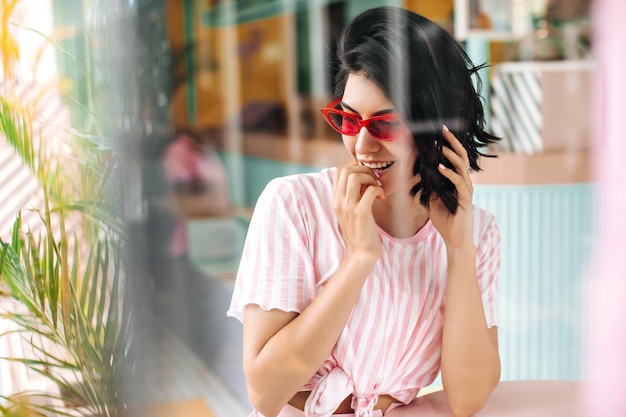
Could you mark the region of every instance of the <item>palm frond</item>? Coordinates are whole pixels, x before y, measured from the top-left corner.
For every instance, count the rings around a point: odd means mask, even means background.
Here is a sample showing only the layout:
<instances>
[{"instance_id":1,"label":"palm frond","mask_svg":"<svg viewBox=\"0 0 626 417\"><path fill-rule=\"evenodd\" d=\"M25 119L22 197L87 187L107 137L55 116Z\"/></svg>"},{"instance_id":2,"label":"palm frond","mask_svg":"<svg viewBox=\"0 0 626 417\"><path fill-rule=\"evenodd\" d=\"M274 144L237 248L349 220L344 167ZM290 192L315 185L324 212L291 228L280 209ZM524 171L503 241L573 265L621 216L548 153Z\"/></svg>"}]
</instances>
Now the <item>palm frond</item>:
<instances>
[{"instance_id":1,"label":"palm frond","mask_svg":"<svg viewBox=\"0 0 626 417\"><path fill-rule=\"evenodd\" d=\"M39 174L36 155L32 136L32 130L25 114L17 110L15 106L11 106L4 97L0 97L0 133L4 134L7 141L35 175Z\"/></svg>"},{"instance_id":2,"label":"palm frond","mask_svg":"<svg viewBox=\"0 0 626 417\"><path fill-rule=\"evenodd\" d=\"M43 206L36 210L43 231L35 234L23 228L21 213L17 213L10 242L0 241L0 279L19 307L14 311L1 312L0 316L11 320L17 329L2 333L0 337L19 337L31 347L32 357L10 359L53 381L65 396L66 405L43 407L28 416L48 415L52 412L58 415L72 415L78 409L103 416L115 416L124 405L122 392L125 373L133 366L128 361L131 351L130 321L134 312L123 300L124 278L120 249L125 239L124 227L114 209L118 201L114 173L116 166L111 155L119 151L114 142L102 135L103 127L102 113L94 111L91 98L94 90L91 80L93 73L89 60L83 62L53 39L34 29L21 26L19 28L36 33L63 55L70 57L88 81L88 99L84 103L64 91L62 85L53 82L35 95L35 103L48 93L47 89L55 88L76 104L86 117L81 119L80 129L72 128L59 131L71 150L71 156L47 155L43 146L46 142L33 127L33 122L45 124L46 120L38 120L32 107L23 107L5 97L0 97L0 132L39 181L43 194ZM16 416L8 406L0 409L2 414ZM20 0L4 0L3 4L16 5Z\"/></svg>"},{"instance_id":3,"label":"palm frond","mask_svg":"<svg viewBox=\"0 0 626 417\"><path fill-rule=\"evenodd\" d=\"M22 263L11 244L2 243L2 260L0 270L11 292L28 311L27 313L5 313L4 317L9 318L21 327L20 333L39 336L29 341L38 359L13 358L18 362L48 377L80 403L97 409L105 415L115 415L113 408L117 407L121 389L110 386L110 380L121 379L118 374L123 368L124 355L119 356L120 343L124 344L122 331L127 325L121 326L122 301L118 297L121 265L119 253L107 238L87 250L88 267L89 275L78 276L75 271L65 277L62 271L69 268L61 258L69 255L62 242L47 243L55 238L48 233L39 239L28 233L28 239L16 239L23 252L21 258L30 260ZM36 269L35 264L42 265L54 263L54 275L47 277L47 294L42 298L40 289L31 278L45 269ZM59 317L59 321L54 321L50 304L54 298L50 293L50 286L62 294L64 284L67 292L56 299L57 311L62 311L64 302L68 307L67 318ZM60 356L40 345L41 338L64 348L69 357ZM69 385L76 386L77 382L66 379L55 373L55 369L80 375L77 391L73 392ZM51 260L44 260L45 256L38 256L48 247L53 247ZM67 279L66 284L57 281ZM66 213L61 209L60 216Z\"/></svg>"}]
</instances>

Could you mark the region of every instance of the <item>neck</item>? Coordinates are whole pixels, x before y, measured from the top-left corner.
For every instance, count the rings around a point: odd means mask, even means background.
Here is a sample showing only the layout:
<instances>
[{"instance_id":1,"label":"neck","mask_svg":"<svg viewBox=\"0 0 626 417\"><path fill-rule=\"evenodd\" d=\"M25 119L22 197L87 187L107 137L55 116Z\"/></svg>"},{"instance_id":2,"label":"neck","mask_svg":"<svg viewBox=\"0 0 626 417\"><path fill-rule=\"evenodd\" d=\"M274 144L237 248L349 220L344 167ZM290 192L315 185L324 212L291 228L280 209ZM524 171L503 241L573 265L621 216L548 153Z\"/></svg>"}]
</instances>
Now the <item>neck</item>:
<instances>
[{"instance_id":1,"label":"neck","mask_svg":"<svg viewBox=\"0 0 626 417\"><path fill-rule=\"evenodd\" d=\"M395 193L382 200L377 200L374 205L373 212L376 223L391 236L399 238L404 238L413 236L426 224L429 218L428 210L419 203L419 196L413 197L405 193Z\"/></svg>"}]
</instances>

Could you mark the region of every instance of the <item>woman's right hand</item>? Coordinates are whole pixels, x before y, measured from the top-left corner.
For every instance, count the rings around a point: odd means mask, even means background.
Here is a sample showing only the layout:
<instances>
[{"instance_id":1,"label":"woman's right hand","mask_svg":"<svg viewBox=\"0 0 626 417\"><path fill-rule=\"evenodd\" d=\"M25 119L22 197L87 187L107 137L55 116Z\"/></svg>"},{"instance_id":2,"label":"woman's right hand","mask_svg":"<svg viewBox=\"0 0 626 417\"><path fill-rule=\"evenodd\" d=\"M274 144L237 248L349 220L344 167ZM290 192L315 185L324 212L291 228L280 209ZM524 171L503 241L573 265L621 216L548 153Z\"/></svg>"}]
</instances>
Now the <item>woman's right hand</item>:
<instances>
[{"instance_id":1,"label":"woman's right hand","mask_svg":"<svg viewBox=\"0 0 626 417\"><path fill-rule=\"evenodd\" d=\"M360 165L353 164L336 169L333 184L333 207L337 215L346 244L348 255L366 256L376 260L380 257L381 248L380 241L372 210L375 199L385 199L382 187L370 168Z\"/></svg>"}]
</instances>

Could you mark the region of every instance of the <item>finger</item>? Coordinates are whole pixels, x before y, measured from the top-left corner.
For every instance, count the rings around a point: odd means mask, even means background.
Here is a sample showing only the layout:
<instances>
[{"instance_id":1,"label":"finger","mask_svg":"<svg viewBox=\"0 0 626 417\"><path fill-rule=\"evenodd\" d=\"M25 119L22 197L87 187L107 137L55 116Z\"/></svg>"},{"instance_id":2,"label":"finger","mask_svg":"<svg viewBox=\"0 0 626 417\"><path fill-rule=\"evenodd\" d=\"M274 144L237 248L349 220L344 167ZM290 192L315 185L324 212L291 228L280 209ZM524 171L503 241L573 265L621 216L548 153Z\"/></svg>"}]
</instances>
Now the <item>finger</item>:
<instances>
[{"instance_id":1,"label":"finger","mask_svg":"<svg viewBox=\"0 0 626 417\"><path fill-rule=\"evenodd\" d=\"M336 204L340 204L344 199L347 194L351 194L353 198L353 202L357 202L361 197L361 185L380 185L379 181L373 174L370 168L358 165L349 165L337 169L333 186L333 200ZM355 183L349 184L351 175L354 174L364 175L361 179L361 183Z\"/></svg>"},{"instance_id":2,"label":"finger","mask_svg":"<svg viewBox=\"0 0 626 417\"><path fill-rule=\"evenodd\" d=\"M460 187L466 185L461 175L457 173L453 170L448 168L443 164L439 164L438 167L439 171L442 175L450 180L456 188L457 192L461 192Z\"/></svg>"},{"instance_id":3,"label":"finger","mask_svg":"<svg viewBox=\"0 0 626 417\"><path fill-rule=\"evenodd\" d=\"M373 204L376 199L384 199L385 197L382 187L378 186L369 186L364 192L359 204L359 209L367 210L371 211Z\"/></svg>"},{"instance_id":4,"label":"finger","mask_svg":"<svg viewBox=\"0 0 626 417\"><path fill-rule=\"evenodd\" d=\"M340 199L345 195L346 191L347 181L349 174L351 170L359 166L350 164L342 167L338 168L337 178L337 182L334 191L334 199Z\"/></svg>"},{"instance_id":5,"label":"finger","mask_svg":"<svg viewBox=\"0 0 626 417\"><path fill-rule=\"evenodd\" d=\"M456 189L459 200L466 200L471 201L473 192L473 186L471 180L466 172L464 176L461 175L448 168L444 164L439 164L438 169L441 174L452 182Z\"/></svg>"},{"instance_id":6,"label":"finger","mask_svg":"<svg viewBox=\"0 0 626 417\"><path fill-rule=\"evenodd\" d=\"M381 182L370 173L355 172L351 172L348 177L345 195L353 201L356 202L360 200L362 196L363 192L363 187L376 186L380 186Z\"/></svg>"},{"instance_id":7,"label":"finger","mask_svg":"<svg viewBox=\"0 0 626 417\"><path fill-rule=\"evenodd\" d=\"M460 175L467 174L467 164L466 160L456 153L446 145L442 150L442 155L447 159L448 159L453 166L455 171Z\"/></svg>"},{"instance_id":8,"label":"finger","mask_svg":"<svg viewBox=\"0 0 626 417\"><path fill-rule=\"evenodd\" d=\"M469 163L467 160L463 159L446 146L443 150L443 154L453 165L457 174L461 176L470 192L470 194L473 193L473 185L469 170Z\"/></svg>"},{"instance_id":9,"label":"finger","mask_svg":"<svg viewBox=\"0 0 626 417\"><path fill-rule=\"evenodd\" d=\"M443 125L443 134L442 132L444 138L457 155L466 160L468 160L468 156L467 151L465 148L457 138L447 127L448 126Z\"/></svg>"},{"instance_id":10,"label":"finger","mask_svg":"<svg viewBox=\"0 0 626 417\"><path fill-rule=\"evenodd\" d=\"M344 195L345 193L345 184L342 183L341 178L343 168L339 167L338 167L336 171L334 176L333 187L333 202L337 202L339 198L340 195Z\"/></svg>"},{"instance_id":11,"label":"finger","mask_svg":"<svg viewBox=\"0 0 626 417\"><path fill-rule=\"evenodd\" d=\"M346 172L344 173L356 172L369 173L367 172L372 173L371 169L363 165L357 164L349 164L338 168L340 174Z\"/></svg>"}]
</instances>

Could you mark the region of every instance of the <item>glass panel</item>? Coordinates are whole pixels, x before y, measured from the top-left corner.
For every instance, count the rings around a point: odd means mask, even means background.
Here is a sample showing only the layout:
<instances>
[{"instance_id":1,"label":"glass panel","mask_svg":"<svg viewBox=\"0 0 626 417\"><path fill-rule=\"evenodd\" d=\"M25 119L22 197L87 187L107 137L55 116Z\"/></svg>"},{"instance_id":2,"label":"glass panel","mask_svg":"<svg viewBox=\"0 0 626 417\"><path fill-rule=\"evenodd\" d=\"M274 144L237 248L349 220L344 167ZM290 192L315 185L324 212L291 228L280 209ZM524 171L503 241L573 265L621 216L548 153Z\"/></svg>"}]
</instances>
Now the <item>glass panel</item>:
<instances>
[{"instance_id":1,"label":"glass panel","mask_svg":"<svg viewBox=\"0 0 626 417\"><path fill-rule=\"evenodd\" d=\"M82 394L91 415L116 415L102 411L119 405L150 414L159 403L168 403L168 415L245 416L252 411L243 370L242 324L226 316L237 285L258 296L249 303L262 305L261 322L246 333L271 358L271 336L300 325L321 289L340 276L354 244L378 233L382 253L366 272L360 292L335 299L374 301L351 312L367 311L377 320L353 327L333 309L332 319L345 321L339 330L326 326L336 339L318 361L331 357L310 384L289 389L309 392L330 367L340 364L350 378L360 378L341 351L328 350L343 340L354 342L355 351L380 348L381 370L363 366L381 381L348 380L343 398L362 388L350 405L365 407L370 392L384 393L377 407L414 394L443 389L438 369L411 384L386 379L398 369L384 366L410 331L391 333L422 307L407 307L414 299L432 307L434 344L422 350L439 353L443 310L452 307L430 298L435 293L455 298L437 285L476 275L481 294L470 288L463 293L484 307L479 320L497 326L502 380L547 380L580 381L585 373L584 294L600 227L594 216L612 207L593 174L594 142L614 150L615 133L606 126L620 102L601 81L612 74L598 65L618 65L597 50L595 34L609 24L591 19L590 1L530 0L308 0L16 0L28 16L40 16L38 7L52 14L15 25L3 14L2 115L0 138L0 202L0 235L3 245L0 274L31 279L24 287L56 326L60 339L70 338L63 355L91 364L85 354L106 351L111 357L74 373L72 381L53 392L78 392L72 384L102 381L107 398ZM420 132L414 141L347 141L323 119L319 109L344 92L339 45L346 26L361 12L377 6L400 6L433 21L455 40L474 66L458 86L437 84L456 73L451 60L429 63L430 57L456 48L423 47L433 33L417 32L405 60L387 58L386 50L367 50L377 72L354 68L351 75L365 75L350 92L363 119L394 110ZM358 229L372 234L348 240L349 226L336 214L330 169L356 163L375 178L351 194L361 196L376 183L392 199L375 201ZM447 208L464 195L439 167L440 162L463 177L477 217L471 228L475 253L464 276L452 277L450 233L436 218L439 197ZM380 138L394 136L400 122L375 120L368 127ZM328 116L337 128L358 134L358 120L332 113ZM444 122L465 146L470 157L446 158L456 142L443 130ZM603 181L619 172L613 152L602 156ZM291 305L262 304L262 295L288 300L291 291L307 301ZM384 329L362 345L349 331L373 327ZM410 31L399 30L358 40L394 41ZM56 244L36 246L37 233L57 235ZM17 214L25 204L22 237L12 229ZM498 285L486 285L488 268L497 264ZM419 299L417 281L433 283L432 292ZM473 143L483 128L501 140ZM35 34L48 45L37 52L27 38ZM408 366L439 363L440 358L416 358ZM287 336L286 346L317 346L304 338L293 345ZM304 408L306 392L291 401L296 408ZM276 363L287 364L290 357L278 349ZM41 59L44 77L30 79ZM46 379L31 386L55 385L60 380ZM32 221L41 224L31 238L27 235ZM29 306L12 293L12 306ZM74 294L74 305L54 301ZM72 351L88 341L102 344ZM470 83L481 97L472 102ZM110 328L97 321L111 318ZM492 217L498 226L484 226Z\"/></svg>"}]
</instances>

